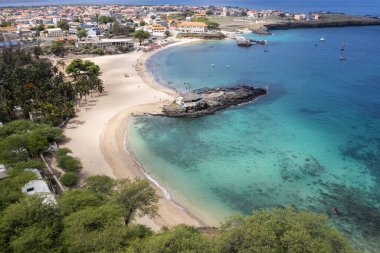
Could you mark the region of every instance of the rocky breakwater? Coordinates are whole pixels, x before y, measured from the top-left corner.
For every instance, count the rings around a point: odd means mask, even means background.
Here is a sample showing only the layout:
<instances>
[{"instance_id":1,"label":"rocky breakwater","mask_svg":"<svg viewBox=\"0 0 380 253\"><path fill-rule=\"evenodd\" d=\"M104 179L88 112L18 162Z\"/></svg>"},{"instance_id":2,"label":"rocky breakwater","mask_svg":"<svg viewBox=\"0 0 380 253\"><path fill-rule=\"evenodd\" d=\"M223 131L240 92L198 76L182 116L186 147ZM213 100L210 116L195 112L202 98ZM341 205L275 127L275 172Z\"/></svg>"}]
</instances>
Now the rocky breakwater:
<instances>
[{"instance_id":1,"label":"rocky breakwater","mask_svg":"<svg viewBox=\"0 0 380 253\"><path fill-rule=\"evenodd\" d=\"M182 94L178 97L169 105L164 105L162 112L162 116L175 117L199 117L212 114L219 110L233 106L253 101L256 98L267 93L267 90L262 88L256 88L246 85L241 85L228 88L217 88L211 89L207 88L196 90L190 93Z\"/></svg>"}]
</instances>

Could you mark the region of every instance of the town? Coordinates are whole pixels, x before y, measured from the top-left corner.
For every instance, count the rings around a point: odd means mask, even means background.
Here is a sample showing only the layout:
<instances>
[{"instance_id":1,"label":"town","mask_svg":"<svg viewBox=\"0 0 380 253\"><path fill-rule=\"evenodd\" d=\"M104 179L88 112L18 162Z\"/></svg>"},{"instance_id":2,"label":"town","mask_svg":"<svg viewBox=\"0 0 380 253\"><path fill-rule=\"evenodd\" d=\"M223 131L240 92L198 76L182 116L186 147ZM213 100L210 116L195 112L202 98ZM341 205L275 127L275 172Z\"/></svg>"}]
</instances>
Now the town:
<instances>
[{"instance_id":1,"label":"town","mask_svg":"<svg viewBox=\"0 0 380 253\"><path fill-rule=\"evenodd\" d=\"M217 39L227 37L231 29L219 26L223 19L234 18L238 21L242 20L262 24L269 20L283 19L292 20L317 20L321 17L319 13L304 14L300 13L288 13L276 10L251 10L246 8L230 7L218 7L210 6L206 7L184 6L136 6L114 5L77 5L73 6L49 6L17 8L17 7L0 8L0 48L19 46L40 46L47 49L47 52L62 57L67 50L75 54L94 54L101 55L105 54L124 53L136 48L146 50L165 44L170 43L169 37L193 37ZM236 28L231 31L236 32Z\"/></svg>"}]
</instances>

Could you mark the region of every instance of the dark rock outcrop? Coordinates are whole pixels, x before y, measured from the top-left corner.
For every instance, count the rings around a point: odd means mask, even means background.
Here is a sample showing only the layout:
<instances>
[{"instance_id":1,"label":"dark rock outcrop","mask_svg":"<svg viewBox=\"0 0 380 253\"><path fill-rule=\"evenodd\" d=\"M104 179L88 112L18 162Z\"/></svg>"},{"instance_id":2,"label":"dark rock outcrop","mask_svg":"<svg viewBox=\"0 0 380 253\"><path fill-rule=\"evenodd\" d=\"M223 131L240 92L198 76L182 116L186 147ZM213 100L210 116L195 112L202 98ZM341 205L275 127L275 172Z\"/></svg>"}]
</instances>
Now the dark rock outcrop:
<instances>
[{"instance_id":1,"label":"dark rock outcrop","mask_svg":"<svg viewBox=\"0 0 380 253\"><path fill-rule=\"evenodd\" d=\"M193 91L193 93L184 94L171 104L163 107L162 115L170 117L199 117L215 113L217 111L229 107L253 101L256 98L267 93L266 89L260 88L256 88L246 85L242 85L229 88L218 88L212 89L206 88Z\"/></svg>"}]
</instances>

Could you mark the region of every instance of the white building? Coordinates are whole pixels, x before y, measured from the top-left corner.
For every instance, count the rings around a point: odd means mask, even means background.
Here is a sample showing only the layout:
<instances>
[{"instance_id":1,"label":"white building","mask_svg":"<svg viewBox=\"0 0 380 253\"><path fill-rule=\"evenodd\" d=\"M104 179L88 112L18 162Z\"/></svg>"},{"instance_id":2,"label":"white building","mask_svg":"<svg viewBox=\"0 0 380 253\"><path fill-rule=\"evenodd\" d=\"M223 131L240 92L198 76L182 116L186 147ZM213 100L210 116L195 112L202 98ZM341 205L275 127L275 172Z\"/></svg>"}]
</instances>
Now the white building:
<instances>
[{"instance_id":1,"label":"white building","mask_svg":"<svg viewBox=\"0 0 380 253\"><path fill-rule=\"evenodd\" d=\"M95 40L80 41L76 42L76 47L91 46L97 46L103 48L105 48L109 46L125 46L132 49L134 47L134 43L132 39L101 39L97 40L93 39Z\"/></svg>"},{"instance_id":2,"label":"white building","mask_svg":"<svg viewBox=\"0 0 380 253\"><path fill-rule=\"evenodd\" d=\"M25 171L29 171L34 173L37 177L39 179L29 181L29 182L24 185L21 189L22 192L27 194L30 195L37 195L43 197L44 199L43 203L48 204L57 204L56 200L54 196L51 192L49 187L45 181L43 180L41 175L38 169L25 169Z\"/></svg>"},{"instance_id":3,"label":"white building","mask_svg":"<svg viewBox=\"0 0 380 253\"><path fill-rule=\"evenodd\" d=\"M50 28L52 29L47 29L47 33L46 36L49 37L61 37L63 36L63 32L61 28Z\"/></svg>"},{"instance_id":4,"label":"white building","mask_svg":"<svg viewBox=\"0 0 380 253\"><path fill-rule=\"evenodd\" d=\"M185 33L204 33L208 31L208 27L206 23L202 22L181 22L181 23L177 25L177 31Z\"/></svg>"},{"instance_id":5,"label":"white building","mask_svg":"<svg viewBox=\"0 0 380 253\"><path fill-rule=\"evenodd\" d=\"M6 165L0 164L0 179L2 179L6 177L7 177L7 172L5 166Z\"/></svg>"},{"instance_id":6,"label":"white building","mask_svg":"<svg viewBox=\"0 0 380 253\"><path fill-rule=\"evenodd\" d=\"M165 36L166 27L163 26L159 24L151 24L153 25L149 25L145 27L145 30L151 34L151 35L156 36Z\"/></svg>"}]
</instances>

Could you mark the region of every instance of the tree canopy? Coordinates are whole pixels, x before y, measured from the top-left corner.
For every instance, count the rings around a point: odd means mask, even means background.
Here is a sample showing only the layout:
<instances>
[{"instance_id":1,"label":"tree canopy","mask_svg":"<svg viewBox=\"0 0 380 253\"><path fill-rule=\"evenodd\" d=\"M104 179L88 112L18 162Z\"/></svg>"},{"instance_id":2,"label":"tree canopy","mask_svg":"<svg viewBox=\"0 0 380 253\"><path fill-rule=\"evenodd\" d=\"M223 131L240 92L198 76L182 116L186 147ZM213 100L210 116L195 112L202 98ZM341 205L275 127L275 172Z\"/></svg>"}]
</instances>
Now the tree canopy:
<instances>
[{"instance_id":1,"label":"tree canopy","mask_svg":"<svg viewBox=\"0 0 380 253\"><path fill-rule=\"evenodd\" d=\"M238 216L230 218L221 226L218 241L218 252L249 252L256 253L274 252L278 253L297 252L310 252L331 253L346 252L344 253L354 252L349 242L334 228L330 226L327 218L323 215L305 211L297 211L291 208L276 208L272 209L266 209L253 212L253 215L246 217Z\"/></svg>"},{"instance_id":2,"label":"tree canopy","mask_svg":"<svg viewBox=\"0 0 380 253\"><path fill-rule=\"evenodd\" d=\"M174 253L181 252L228 253L232 252L241 253L251 252L264 253L348 253L355 252L349 242L334 228L330 225L326 216L307 211L297 211L291 208L284 208L266 209L255 211L249 216L235 216L226 220L219 229L214 229L211 234L205 235L199 229L185 225L179 225L171 229L165 228L158 232L154 233L147 227L130 222L141 214L147 214L153 216L157 213L157 203L158 197L147 181L141 180L114 180L105 176L88 177L83 188L72 189L65 192L58 200L58 204L44 203L42 198L24 195L19 192L20 186L29 180L35 174L21 170L15 170L8 179L0 181L0 198L1 202L0 208L0 252L22 252L26 249L30 252L54 252L83 253L98 252L153 253L159 252ZM19 196L15 200L11 198L15 193L8 189L17 189ZM102 183L107 184L103 189Z\"/></svg>"},{"instance_id":3,"label":"tree canopy","mask_svg":"<svg viewBox=\"0 0 380 253\"><path fill-rule=\"evenodd\" d=\"M33 56L31 52L27 50L17 49L5 49L0 52L0 121L5 122L19 118L27 118L32 114L41 121L55 125L59 124L66 118L74 115L74 105L72 101L74 97L74 89L67 80L65 80L64 75L54 67L50 61Z\"/></svg>"},{"instance_id":4,"label":"tree canopy","mask_svg":"<svg viewBox=\"0 0 380 253\"><path fill-rule=\"evenodd\" d=\"M140 30L138 30L134 32L133 37L138 40L140 45L142 45L142 42L150 37L150 33L146 31Z\"/></svg>"}]
</instances>

